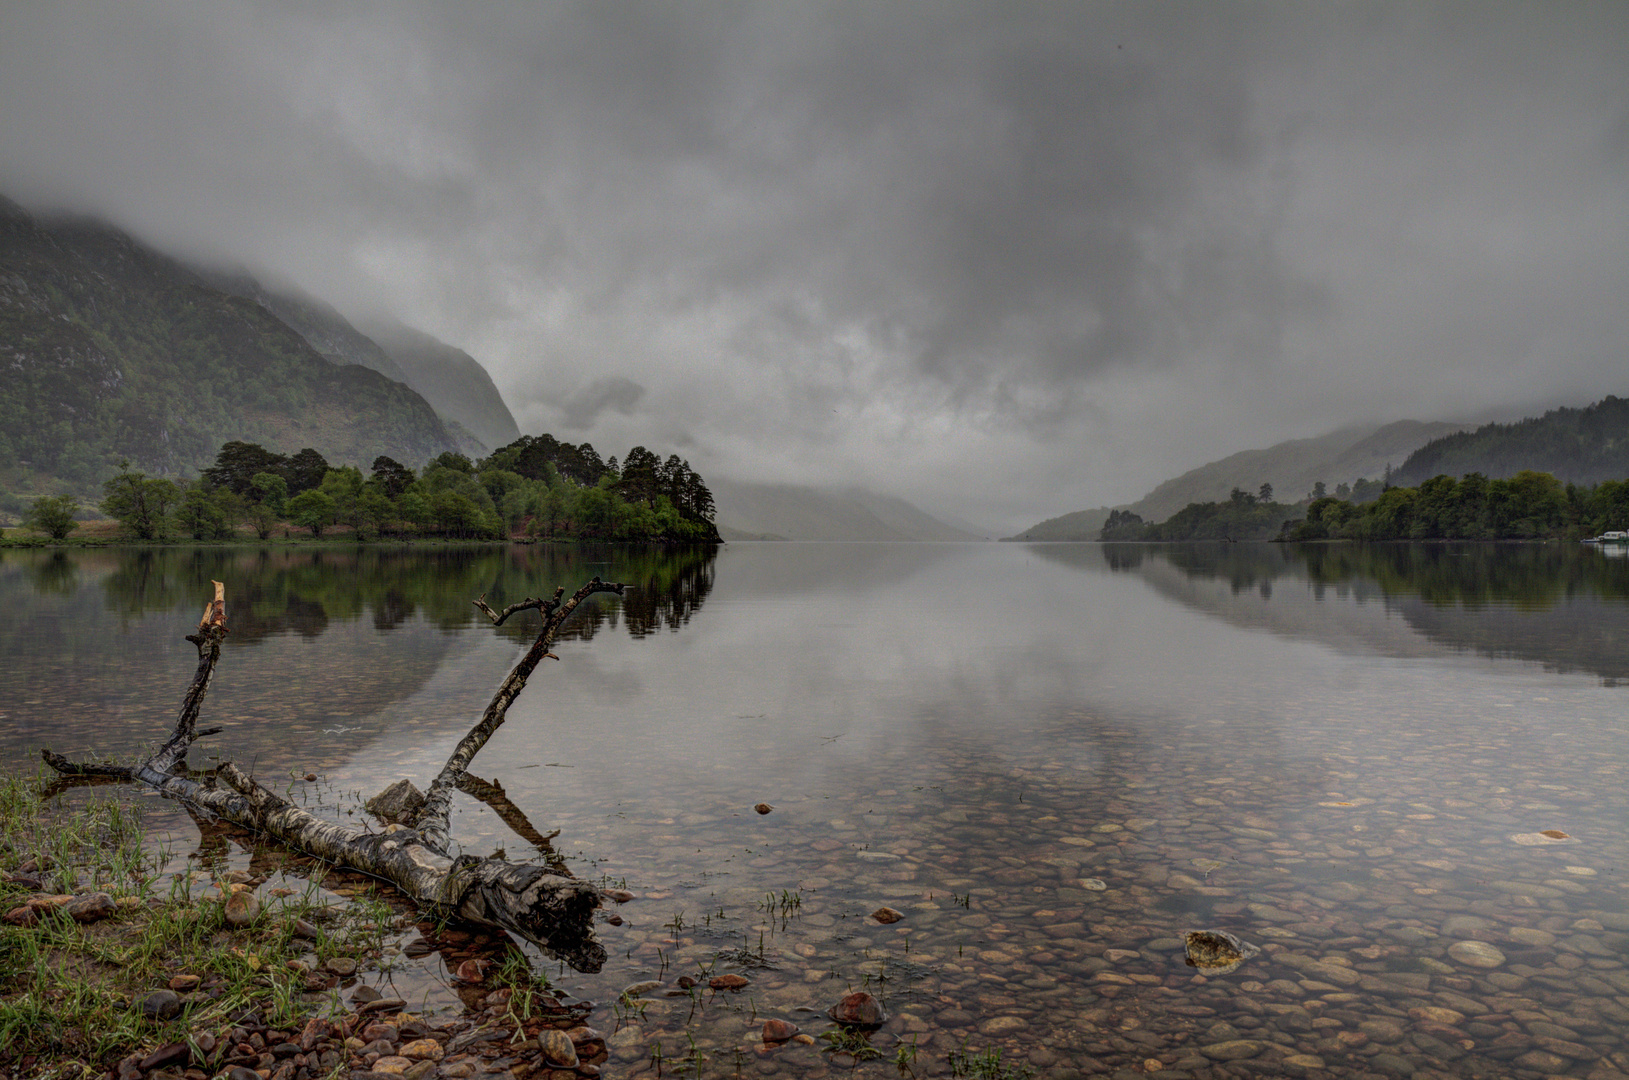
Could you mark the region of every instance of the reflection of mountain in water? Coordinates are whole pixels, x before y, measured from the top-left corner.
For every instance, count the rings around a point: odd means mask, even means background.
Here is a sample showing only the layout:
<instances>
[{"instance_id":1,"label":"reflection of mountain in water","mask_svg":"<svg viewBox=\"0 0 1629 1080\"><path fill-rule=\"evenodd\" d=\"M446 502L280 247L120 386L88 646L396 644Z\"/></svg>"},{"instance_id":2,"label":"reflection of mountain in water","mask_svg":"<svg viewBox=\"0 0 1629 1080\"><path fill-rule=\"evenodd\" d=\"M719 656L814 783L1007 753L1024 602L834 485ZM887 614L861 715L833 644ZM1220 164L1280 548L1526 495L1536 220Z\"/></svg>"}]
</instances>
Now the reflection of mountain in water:
<instances>
[{"instance_id":1,"label":"reflection of mountain in water","mask_svg":"<svg viewBox=\"0 0 1629 1080\"><path fill-rule=\"evenodd\" d=\"M571 589L595 575L631 584L626 598L595 596L562 636L581 640L621 623L636 637L683 626L706 599L714 583L712 550L652 551L574 547L387 549L119 549L0 553L0 599L11 618L0 622L0 758L13 760L44 744L71 755L88 750L128 756L167 733L177 701L196 660L186 640L214 580L226 582L230 631L207 709L211 721L230 725L233 757L278 760L332 732L374 718L418 694L444 665L496 636L522 642L536 634L537 617L529 612L481 634L485 620L470 602L483 593L497 607L531 595L549 595L557 582Z\"/></svg>"},{"instance_id":2,"label":"reflection of mountain in water","mask_svg":"<svg viewBox=\"0 0 1629 1080\"><path fill-rule=\"evenodd\" d=\"M1531 661L1560 672L1587 670L1612 683L1629 677L1629 563L1581 545L1475 544L1276 545L1266 544L1096 545L1098 569L1139 574L1162 594L1235 623L1320 642L1344 650L1407 656L1468 650L1492 657ZM1060 560L1077 566L1093 546L1080 546ZM1035 552L1054 559L1048 546L1036 546Z\"/></svg>"}]
</instances>

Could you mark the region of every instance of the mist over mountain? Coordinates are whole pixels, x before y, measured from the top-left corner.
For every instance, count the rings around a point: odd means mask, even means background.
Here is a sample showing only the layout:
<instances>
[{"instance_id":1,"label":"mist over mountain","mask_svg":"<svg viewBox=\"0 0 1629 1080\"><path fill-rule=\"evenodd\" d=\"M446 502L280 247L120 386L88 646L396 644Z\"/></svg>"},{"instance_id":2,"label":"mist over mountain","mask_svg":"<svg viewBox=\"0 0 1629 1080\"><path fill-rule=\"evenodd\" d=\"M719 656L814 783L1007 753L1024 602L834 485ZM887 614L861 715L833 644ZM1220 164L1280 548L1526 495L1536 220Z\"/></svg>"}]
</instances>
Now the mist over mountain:
<instances>
[{"instance_id":1,"label":"mist over mountain","mask_svg":"<svg viewBox=\"0 0 1629 1080\"><path fill-rule=\"evenodd\" d=\"M761 539L820 541L982 541L985 537L948 524L900 498L860 488L823 489L810 486L718 480L711 481L720 533L726 540Z\"/></svg>"},{"instance_id":2,"label":"mist over mountain","mask_svg":"<svg viewBox=\"0 0 1629 1080\"><path fill-rule=\"evenodd\" d=\"M1629 478L1629 400L1611 396L1582 408L1560 408L1510 423L1491 423L1438 437L1414 450L1392 477L1393 483L1406 487L1443 474L1458 478L1473 472L1492 478L1506 478L1526 469L1548 473L1563 481L1584 484Z\"/></svg>"},{"instance_id":3,"label":"mist over mountain","mask_svg":"<svg viewBox=\"0 0 1629 1080\"><path fill-rule=\"evenodd\" d=\"M1276 500L1293 502L1312 492L1315 484L1322 481L1331 493L1340 483L1352 483L1361 478L1377 479L1406 459L1413 451L1433 439L1463 430L1468 425L1444 421L1426 422L1407 420L1383 425L1375 424L1352 426L1315 438L1291 440L1262 449L1244 451L1195 468L1160 484L1141 500L1116 509L1127 510L1149 521L1163 521L1190 504L1224 501L1235 487L1255 494L1264 483L1272 485ZM1015 535L1010 539L1044 541L1095 540L1111 509L1104 506L1047 519Z\"/></svg>"},{"instance_id":4,"label":"mist over mountain","mask_svg":"<svg viewBox=\"0 0 1629 1080\"><path fill-rule=\"evenodd\" d=\"M367 340L377 343L388 360L402 372L402 379L432 403L443 419L467 431L490 450L512 443L521 433L514 418L485 368L469 354L428 334L394 321L376 320L365 323Z\"/></svg>"},{"instance_id":5,"label":"mist over mountain","mask_svg":"<svg viewBox=\"0 0 1629 1080\"><path fill-rule=\"evenodd\" d=\"M260 301L223 291L181 262L145 246L118 229L84 218L35 218L11 202L0 201L0 342L4 343L9 377L0 382L0 462L58 478L83 490L92 487L124 460L148 472L178 474L206 467L224 442L238 438L289 453L309 445L333 461L369 463L380 453L416 464L457 445L431 405L410 387L360 365L338 366Z\"/></svg>"}]
</instances>

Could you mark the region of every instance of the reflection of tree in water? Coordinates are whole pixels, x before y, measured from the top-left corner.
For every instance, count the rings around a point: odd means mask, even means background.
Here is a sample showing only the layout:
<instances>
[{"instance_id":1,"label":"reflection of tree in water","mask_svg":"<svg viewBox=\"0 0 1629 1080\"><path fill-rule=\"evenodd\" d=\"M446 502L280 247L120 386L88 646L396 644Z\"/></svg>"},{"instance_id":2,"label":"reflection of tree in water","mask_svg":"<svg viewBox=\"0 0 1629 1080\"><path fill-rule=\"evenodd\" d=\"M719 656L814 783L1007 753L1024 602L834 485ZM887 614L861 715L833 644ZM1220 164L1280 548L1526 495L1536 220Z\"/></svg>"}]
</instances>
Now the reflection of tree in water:
<instances>
[{"instance_id":1,"label":"reflection of tree in water","mask_svg":"<svg viewBox=\"0 0 1629 1080\"><path fill-rule=\"evenodd\" d=\"M1235 594L1287 577L1306 579L1320 598L1328 587L1340 596L1400 598L1413 597L1435 607L1456 606L1475 608L1494 605L1541 611L1580 596L1629 600L1629 560L1608 559L1584 545L1375 543L1371 544L1203 544L1175 545L1101 545L1102 558L1113 571L1136 571L1145 558L1157 558L1192 578L1227 581Z\"/></svg>"},{"instance_id":2,"label":"reflection of tree in water","mask_svg":"<svg viewBox=\"0 0 1629 1080\"><path fill-rule=\"evenodd\" d=\"M61 551L54 551L42 560L28 564L25 572L36 593L64 596L72 596L79 589L80 579L78 566Z\"/></svg>"},{"instance_id":3,"label":"reflection of tree in water","mask_svg":"<svg viewBox=\"0 0 1629 1080\"><path fill-rule=\"evenodd\" d=\"M470 601L484 594L495 607L552 591L554 584L597 576L633 585L625 599L599 598L561 637L587 640L603 625L625 624L634 637L682 626L711 592L716 549L707 546L670 549L579 545L465 546L439 545L432 547L390 548L257 549L223 548L126 549L102 583L109 608L128 616L159 611L192 609L202 586L212 579L226 581L233 604L233 631L228 644L243 646L278 634L318 637L332 624L370 617L375 629L388 632L419 616L448 631L482 622ZM46 561L29 570L41 592L46 581L75 581L75 563L59 551L60 567ZM521 621L500 631L522 638L535 632Z\"/></svg>"},{"instance_id":4,"label":"reflection of tree in water","mask_svg":"<svg viewBox=\"0 0 1629 1080\"><path fill-rule=\"evenodd\" d=\"M1141 545L1145 559L1176 568L1189 578L1227 582L1234 596L1252 587L1267 601L1273 580L1302 581L1316 599L1371 601L1399 614L1414 631L1437 643L1494 657L1533 661L1560 672L1588 670L1612 684L1629 680L1629 660L1620 643L1629 638L1629 560L1607 558L1592 547L1572 544L1466 543L1287 544L1241 544ZM1104 547L1103 557L1112 570L1138 572L1145 564ZM1275 626L1271 602L1254 609L1254 618Z\"/></svg>"}]
</instances>

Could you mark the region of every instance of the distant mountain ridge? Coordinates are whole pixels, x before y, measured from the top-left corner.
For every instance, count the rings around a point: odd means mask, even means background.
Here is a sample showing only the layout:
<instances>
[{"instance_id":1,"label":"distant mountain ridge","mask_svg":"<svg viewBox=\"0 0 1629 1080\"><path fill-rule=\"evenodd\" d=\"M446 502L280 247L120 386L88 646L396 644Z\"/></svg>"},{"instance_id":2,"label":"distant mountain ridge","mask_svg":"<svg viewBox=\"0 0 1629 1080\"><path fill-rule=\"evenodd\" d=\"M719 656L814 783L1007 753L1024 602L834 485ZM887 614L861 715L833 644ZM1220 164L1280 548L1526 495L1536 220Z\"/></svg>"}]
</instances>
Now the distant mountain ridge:
<instances>
[{"instance_id":1,"label":"distant mountain ridge","mask_svg":"<svg viewBox=\"0 0 1629 1080\"><path fill-rule=\"evenodd\" d=\"M188 267L104 223L84 218L35 217L9 201L0 200L0 344L8 374L0 383L0 470L28 469L89 491L123 459L146 471L173 474L202 469L228 439L252 440L284 453L310 446L334 461L368 464L381 453L415 465L457 445L429 402L410 387L362 366L336 366L296 330L259 302L224 291Z\"/></svg>"},{"instance_id":2,"label":"distant mountain ridge","mask_svg":"<svg viewBox=\"0 0 1629 1080\"><path fill-rule=\"evenodd\" d=\"M726 540L761 539L820 541L973 541L985 538L947 524L902 499L858 488L826 489L794 485L743 482L715 479L710 482L715 500L720 533Z\"/></svg>"},{"instance_id":3,"label":"distant mountain ridge","mask_svg":"<svg viewBox=\"0 0 1629 1080\"><path fill-rule=\"evenodd\" d=\"M1264 482L1272 485L1278 501L1295 501L1310 493L1320 480L1331 494L1339 483L1351 483L1360 478L1377 479L1418 448L1432 440L1464 430L1469 425L1444 421L1426 422L1407 420L1383 425L1375 424L1347 427L1320 437L1287 441L1262 449L1243 451L1199 467L1164 482L1139 501L1112 509L1128 510L1151 522L1164 521L1190 504L1224 501L1235 487L1254 494ZM1111 508L1103 507L1050 518L1009 538L1013 540L1095 540Z\"/></svg>"},{"instance_id":4,"label":"distant mountain ridge","mask_svg":"<svg viewBox=\"0 0 1629 1080\"><path fill-rule=\"evenodd\" d=\"M89 218L35 215L0 197L0 360L10 370L0 384L0 481L38 472L86 494L123 459L146 471L174 475L204 468L226 440L252 441L286 454L310 446L334 462L367 466L381 453L415 467L447 449L479 456L518 437L518 427L484 368L466 353L398 324L380 324L389 347L359 330L328 303L291 287L268 287L247 273L191 266L144 245L113 226Z\"/></svg>"},{"instance_id":5,"label":"distant mountain ridge","mask_svg":"<svg viewBox=\"0 0 1629 1080\"><path fill-rule=\"evenodd\" d=\"M1415 450L1392 477L1394 485L1412 486L1443 473L1457 479L1473 471L1493 479L1510 477L1523 469L1548 473L1565 482L1588 484L1629 478L1629 400L1611 396L1583 408L1559 408L1511 423L1493 423L1436 438Z\"/></svg>"}]
</instances>

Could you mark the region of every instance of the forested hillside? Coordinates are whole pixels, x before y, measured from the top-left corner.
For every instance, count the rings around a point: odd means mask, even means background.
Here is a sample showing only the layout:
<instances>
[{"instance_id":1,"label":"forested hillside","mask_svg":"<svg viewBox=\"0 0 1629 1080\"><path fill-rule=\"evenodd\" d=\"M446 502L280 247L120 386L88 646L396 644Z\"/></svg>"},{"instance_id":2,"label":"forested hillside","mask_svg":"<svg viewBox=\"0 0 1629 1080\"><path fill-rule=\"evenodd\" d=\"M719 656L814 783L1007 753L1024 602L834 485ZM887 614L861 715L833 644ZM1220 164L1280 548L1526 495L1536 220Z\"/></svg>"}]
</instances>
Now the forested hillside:
<instances>
[{"instance_id":1,"label":"forested hillside","mask_svg":"<svg viewBox=\"0 0 1629 1080\"><path fill-rule=\"evenodd\" d=\"M144 247L114 228L86 220L38 219L0 199L0 360L7 376L0 383L0 467L23 468L83 491L112 473L122 459L155 474L180 474L205 468L223 443L235 439L256 442L285 453L309 446L340 462L366 462L381 454L420 463L456 445L429 402L409 387L362 366L336 366L265 306L223 292L178 262Z\"/></svg>"},{"instance_id":2,"label":"forested hillside","mask_svg":"<svg viewBox=\"0 0 1629 1080\"><path fill-rule=\"evenodd\" d=\"M1444 436L1427 443L1410 455L1392 477L1393 484L1414 485L1440 475L1458 478L1474 472L1490 478L1510 477L1524 470L1548 473L1563 482L1587 484L1629 476L1629 400L1611 396L1584 408L1559 408L1541 416L1512 423L1491 423L1472 430Z\"/></svg>"}]
</instances>

